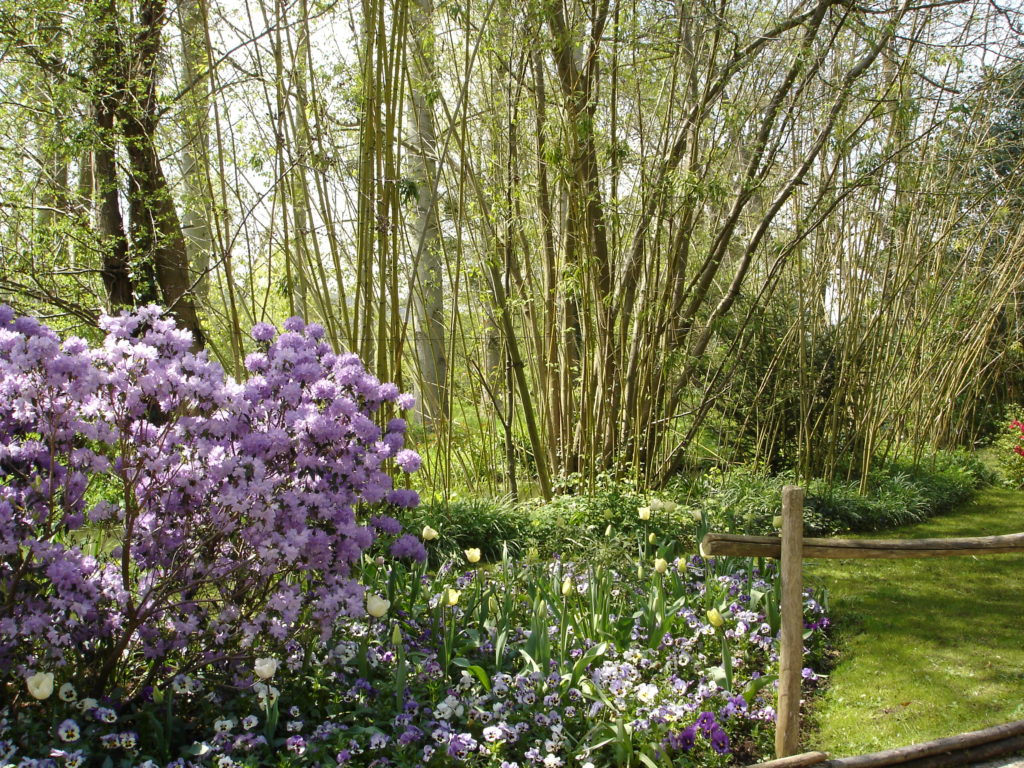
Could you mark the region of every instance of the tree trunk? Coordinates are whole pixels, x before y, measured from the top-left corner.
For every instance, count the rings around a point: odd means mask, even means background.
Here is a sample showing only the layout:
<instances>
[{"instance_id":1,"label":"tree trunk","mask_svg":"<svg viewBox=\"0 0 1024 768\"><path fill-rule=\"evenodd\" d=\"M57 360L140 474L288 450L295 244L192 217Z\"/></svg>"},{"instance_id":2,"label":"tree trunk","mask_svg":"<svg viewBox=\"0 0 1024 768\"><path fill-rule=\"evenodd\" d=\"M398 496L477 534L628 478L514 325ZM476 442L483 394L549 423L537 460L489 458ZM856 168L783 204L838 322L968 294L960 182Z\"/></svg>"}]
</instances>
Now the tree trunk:
<instances>
[{"instance_id":1,"label":"tree trunk","mask_svg":"<svg viewBox=\"0 0 1024 768\"><path fill-rule=\"evenodd\" d=\"M175 315L182 327L192 332L197 346L204 347L205 339L194 304L186 243L156 147L157 112L156 107L156 79L162 27L166 20L166 7L163 0L141 0L138 13L140 31L134 45L130 78L127 74L123 83L123 98L119 101L117 110L129 163L128 178L129 219L135 260L150 274L164 304ZM150 287L144 294L154 293ZM145 294L144 299L157 298Z\"/></svg>"},{"instance_id":2,"label":"tree trunk","mask_svg":"<svg viewBox=\"0 0 1024 768\"><path fill-rule=\"evenodd\" d=\"M200 304L205 303L209 288L208 274L212 252L211 213L212 208L209 159L210 123L210 83L207 75L208 59L206 47L206 0L182 0L178 6L179 23L182 37L182 86L186 93L182 110L184 139L180 162L184 193L181 222L195 295Z\"/></svg>"},{"instance_id":3,"label":"tree trunk","mask_svg":"<svg viewBox=\"0 0 1024 768\"><path fill-rule=\"evenodd\" d=\"M97 141L92 153L92 187L95 209L95 227L102 251L101 274L111 310L135 305L136 279L130 267L127 239L119 199L119 182L116 165L114 121L117 97L116 92L117 68L121 66L122 47L117 36L116 11L113 0L104 0L97 6L104 23L93 54L93 67L94 93L91 111L97 134Z\"/></svg>"},{"instance_id":4,"label":"tree trunk","mask_svg":"<svg viewBox=\"0 0 1024 768\"><path fill-rule=\"evenodd\" d=\"M409 121L410 151L409 174L415 187L416 201L413 246L413 262L415 266L415 279L411 288L415 325L414 337L421 392L419 412L425 423L447 419L449 415L443 276L436 198L437 184L436 133L431 94L437 89L433 58L433 0L416 0L412 5L409 66L412 85L412 108Z\"/></svg>"}]
</instances>

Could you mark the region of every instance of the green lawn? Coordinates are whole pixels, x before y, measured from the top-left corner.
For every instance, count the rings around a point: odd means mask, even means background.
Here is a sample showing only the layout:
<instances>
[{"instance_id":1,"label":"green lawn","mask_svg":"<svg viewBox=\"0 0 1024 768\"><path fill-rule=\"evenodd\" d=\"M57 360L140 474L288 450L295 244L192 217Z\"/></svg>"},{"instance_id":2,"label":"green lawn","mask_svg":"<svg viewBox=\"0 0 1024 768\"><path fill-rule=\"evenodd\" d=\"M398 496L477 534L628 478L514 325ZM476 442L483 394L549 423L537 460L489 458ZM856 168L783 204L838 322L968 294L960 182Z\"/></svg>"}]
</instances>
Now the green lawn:
<instances>
[{"instance_id":1,"label":"green lawn","mask_svg":"<svg viewBox=\"0 0 1024 768\"><path fill-rule=\"evenodd\" d=\"M1024 718L1024 555L999 554L980 557L851 561L808 561L804 577L810 585L828 587L831 611L838 630L839 664L831 673L826 692L814 701L804 746L842 756L887 749ZM986 535L1024 532L1024 493L988 488L965 510L879 535L906 538Z\"/></svg>"}]
</instances>

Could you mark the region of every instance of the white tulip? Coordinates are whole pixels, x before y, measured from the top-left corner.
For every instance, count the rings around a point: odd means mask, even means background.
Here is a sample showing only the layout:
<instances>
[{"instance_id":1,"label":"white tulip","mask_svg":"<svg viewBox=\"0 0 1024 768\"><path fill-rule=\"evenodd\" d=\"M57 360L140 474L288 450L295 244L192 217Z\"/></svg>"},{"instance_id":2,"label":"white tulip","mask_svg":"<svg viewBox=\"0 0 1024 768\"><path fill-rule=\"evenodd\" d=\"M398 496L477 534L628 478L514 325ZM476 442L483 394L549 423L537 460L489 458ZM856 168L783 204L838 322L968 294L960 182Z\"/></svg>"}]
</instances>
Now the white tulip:
<instances>
[{"instance_id":1,"label":"white tulip","mask_svg":"<svg viewBox=\"0 0 1024 768\"><path fill-rule=\"evenodd\" d=\"M267 657L269 658L259 658L254 661L254 672L260 679L265 680L273 677L277 670L280 662L276 659Z\"/></svg>"},{"instance_id":2,"label":"white tulip","mask_svg":"<svg viewBox=\"0 0 1024 768\"><path fill-rule=\"evenodd\" d=\"M53 673L45 672L37 672L26 679L27 688L31 696L38 700L45 700L53 693L54 685L54 677Z\"/></svg>"}]
</instances>

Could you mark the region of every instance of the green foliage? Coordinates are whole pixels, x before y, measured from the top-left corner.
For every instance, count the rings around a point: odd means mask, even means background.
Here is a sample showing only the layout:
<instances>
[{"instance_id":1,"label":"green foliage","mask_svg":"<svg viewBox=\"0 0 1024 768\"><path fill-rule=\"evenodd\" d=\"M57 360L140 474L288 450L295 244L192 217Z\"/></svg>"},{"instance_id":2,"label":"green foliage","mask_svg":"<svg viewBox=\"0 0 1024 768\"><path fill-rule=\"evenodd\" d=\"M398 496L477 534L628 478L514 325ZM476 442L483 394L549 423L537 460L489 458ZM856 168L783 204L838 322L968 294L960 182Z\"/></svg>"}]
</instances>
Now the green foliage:
<instances>
[{"instance_id":1,"label":"green foliage","mask_svg":"<svg viewBox=\"0 0 1024 768\"><path fill-rule=\"evenodd\" d=\"M439 531L440 536L429 549L432 566L447 560L463 561L465 549L480 548L482 560L493 561L500 560L505 549L510 557L518 557L526 553L531 524L525 509L503 500L491 499L467 499L424 503L414 509L403 511L400 520L408 531L419 534L425 525Z\"/></svg>"},{"instance_id":2,"label":"green foliage","mask_svg":"<svg viewBox=\"0 0 1024 768\"><path fill-rule=\"evenodd\" d=\"M483 561L499 561L506 548L510 556L553 557L610 566L632 558L677 557L693 552L703 530L770 535L774 533L773 519L781 513L781 486L795 482L791 474L773 474L744 465L724 473L716 467L697 478L677 478L659 495L646 494L631 483L603 475L588 493L563 493L546 502L533 500L516 505L506 500L475 499L429 503L404 513L401 520L407 529L418 534L427 524L442 534L430 551L435 564L448 558L464 560L464 549L480 548ZM905 454L877 464L865 481L807 481L804 514L807 535L828 536L853 531L872 531L915 522L949 512L970 500L979 486L993 482L995 476L972 452L940 451L917 458ZM648 519L642 519L638 512L645 507L651 511Z\"/></svg>"},{"instance_id":3,"label":"green foliage","mask_svg":"<svg viewBox=\"0 0 1024 768\"><path fill-rule=\"evenodd\" d=\"M1024 445L1024 438L1022 438L1021 419L1024 415L1024 409L1020 406L1012 406L1006 409L1004 422L992 443L995 450L999 477L1003 484L1010 488L1019 489L1024 488L1024 455L1017 451Z\"/></svg>"},{"instance_id":4,"label":"green foliage","mask_svg":"<svg viewBox=\"0 0 1024 768\"><path fill-rule=\"evenodd\" d=\"M529 509L530 531L537 554L543 557L558 555L610 564L646 551L651 536L660 541L672 542L670 555L678 555L694 545L694 521L690 509L676 502L671 492L654 497L643 493L631 483L602 475L589 493L563 493L544 503L533 503ZM639 514L640 507L648 507L651 511L650 518L644 521Z\"/></svg>"},{"instance_id":5,"label":"green foliage","mask_svg":"<svg viewBox=\"0 0 1024 768\"><path fill-rule=\"evenodd\" d=\"M851 531L869 531L921 521L935 515L947 513L970 500L979 486L992 481L992 473L974 456L964 451L940 451L915 460L909 456L901 456L884 462L871 471L865 482L812 480L806 484L805 528L808 535L826 536ZM707 492L699 505L714 530L760 534L773 534L772 519L781 513L781 487L794 481L790 475L771 475L757 469L739 468L725 474L715 471L707 475Z\"/></svg>"}]
</instances>

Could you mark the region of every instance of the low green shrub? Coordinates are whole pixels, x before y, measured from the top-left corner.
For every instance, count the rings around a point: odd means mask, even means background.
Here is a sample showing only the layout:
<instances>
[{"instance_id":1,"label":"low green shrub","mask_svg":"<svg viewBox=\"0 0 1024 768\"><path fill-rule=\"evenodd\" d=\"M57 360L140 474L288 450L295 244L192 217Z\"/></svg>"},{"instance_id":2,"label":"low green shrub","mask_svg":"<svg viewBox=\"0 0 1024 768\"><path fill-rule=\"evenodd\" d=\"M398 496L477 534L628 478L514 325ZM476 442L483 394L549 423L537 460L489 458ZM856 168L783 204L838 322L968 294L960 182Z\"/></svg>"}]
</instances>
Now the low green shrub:
<instances>
[{"instance_id":1,"label":"low green shrub","mask_svg":"<svg viewBox=\"0 0 1024 768\"><path fill-rule=\"evenodd\" d=\"M651 495L641 492L631 483L602 475L591 492L584 494L563 493L546 502L534 502L529 506L530 530L536 554L541 557L562 556L605 564L620 563L622 559L642 555L647 551L651 538L671 542L673 556L693 548L693 510L677 501L670 493ZM651 512L646 520L640 514L642 507Z\"/></svg>"},{"instance_id":2,"label":"low green shrub","mask_svg":"<svg viewBox=\"0 0 1024 768\"><path fill-rule=\"evenodd\" d=\"M549 501L532 500L515 505L507 500L474 499L427 503L405 512L402 521L406 529L419 534L426 525L440 532L436 547L431 548L431 558L463 558L465 549L480 548L482 561L499 561L505 548L512 557L550 558L558 557L614 567L626 559L649 556L652 538L669 544L672 557L695 551L698 517L715 531L769 535L774 534L773 519L781 513L781 488L794 480L792 475L772 475L752 467L739 467L725 473L715 468L696 479L670 483L662 494L646 494L630 482L602 476L588 493L561 493ZM870 531L916 522L947 512L968 501L979 485L992 480L993 474L972 454L965 451L941 451L921 457L901 456L878 464L863 484L859 481L811 481L806 484L804 514L806 535L829 536L847 532ZM639 509L650 508L649 519L641 519Z\"/></svg>"},{"instance_id":3,"label":"low green shrub","mask_svg":"<svg viewBox=\"0 0 1024 768\"><path fill-rule=\"evenodd\" d=\"M872 470L865 483L868 492L862 492L860 481L832 481L813 480L806 484L804 515L807 535L827 536L845 532L870 531L907 524L948 512L970 500L979 486L992 481L992 474L979 459L965 451L938 451L915 460L908 455L889 460ZM794 482L792 475L771 475L751 468L739 468L730 472L709 474L707 492L698 506L710 519L715 530L765 535L773 532L772 519L781 513L781 490L783 485Z\"/></svg>"}]
</instances>

